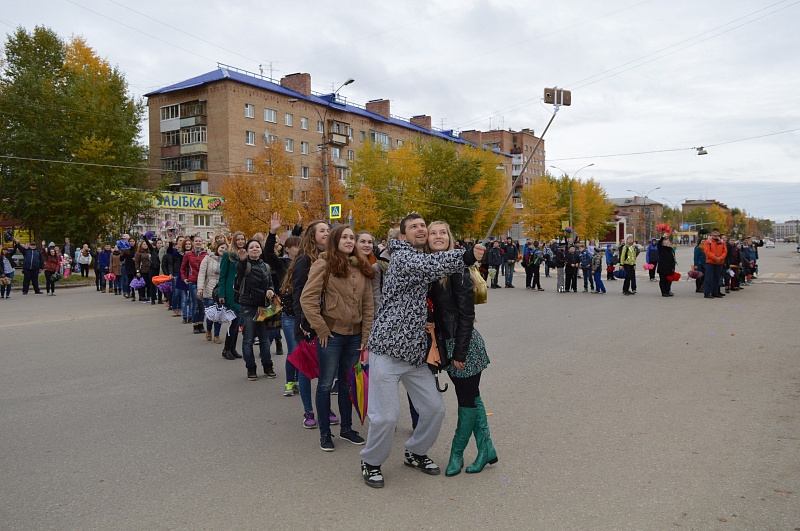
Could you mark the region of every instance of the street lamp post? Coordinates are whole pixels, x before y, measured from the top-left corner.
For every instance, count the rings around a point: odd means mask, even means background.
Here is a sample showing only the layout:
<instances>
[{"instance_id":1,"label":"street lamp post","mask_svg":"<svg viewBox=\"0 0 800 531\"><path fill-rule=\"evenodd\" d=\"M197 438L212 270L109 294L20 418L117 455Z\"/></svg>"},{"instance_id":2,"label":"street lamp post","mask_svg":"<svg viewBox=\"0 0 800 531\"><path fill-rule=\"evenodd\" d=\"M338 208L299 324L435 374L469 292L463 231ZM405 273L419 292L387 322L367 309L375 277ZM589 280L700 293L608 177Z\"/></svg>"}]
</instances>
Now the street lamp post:
<instances>
[{"instance_id":1,"label":"street lamp post","mask_svg":"<svg viewBox=\"0 0 800 531\"><path fill-rule=\"evenodd\" d=\"M647 203L649 194L656 190L660 189L662 187L656 187L651 190L645 194L642 194L642 197L644 197L645 221L645 229L647 233L647 240L649 241L651 237L651 230L650 225L647 218L651 217L647 211ZM635 194L641 193L637 191L628 189L627 192L632 192Z\"/></svg>"},{"instance_id":2,"label":"street lamp post","mask_svg":"<svg viewBox=\"0 0 800 531\"><path fill-rule=\"evenodd\" d=\"M573 218L573 208L572 204L573 188L573 180L581 170L594 165L594 163L591 163L578 169L573 175L570 179L569 199L570 199L569 207L570 223L570 229L574 231ZM554 165L549 166L562 171L565 176L568 176L567 172L561 168Z\"/></svg>"},{"instance_id":3,"label":"street lamp post","mask_svg":"<svg viewBox=\"0 0 800 531\"><path fill-rule=\"evenodd\" d=\"M356 80L349 78L331 94L328 104L325 107L324 113L320 114L319 110L314 106L313 108L322 122L322 126L321 137L322 141L319 147L321 148L323 156L323 170L325 202L325 217L330 225L331 220L330 215L330 186L329 173L328 150L328 140L326 139L325 122L327 114L338 93L343 87L351 84ZM299 100L296 98L290 98L288 101L293 104Z\"/></svg>"}]
</instances>

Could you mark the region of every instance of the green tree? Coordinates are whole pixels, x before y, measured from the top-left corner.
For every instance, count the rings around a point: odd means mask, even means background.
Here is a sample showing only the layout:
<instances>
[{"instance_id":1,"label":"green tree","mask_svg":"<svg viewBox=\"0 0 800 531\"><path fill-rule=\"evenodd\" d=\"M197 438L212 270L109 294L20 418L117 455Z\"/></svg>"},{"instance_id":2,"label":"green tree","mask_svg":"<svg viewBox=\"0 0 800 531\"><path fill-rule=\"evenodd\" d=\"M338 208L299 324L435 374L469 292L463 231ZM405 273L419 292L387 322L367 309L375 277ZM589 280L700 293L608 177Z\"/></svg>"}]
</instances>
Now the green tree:
<instances>
[{"instance_id":1,"label":"green tree","mask_svg":"<svg viewBox=\"0 0 800 531\"><path fill-rule=\"evenodd\" d=\"M0 189L4 199L13 199L0 202L0 213L18 221L23 227L35 231L37 237L57 241L67 235L77 243L92 241L128 227L139 214L149 209L149 200L155 195L141 190L146 184L146 169L143 165L143 148L137 143L144 106L127 95L127 84L122 73L100 57L78 36L65 43L53 30L37 26L31 33L20 27L5 42L3 68L0 72Z\"/></svg>"}]
</instances>

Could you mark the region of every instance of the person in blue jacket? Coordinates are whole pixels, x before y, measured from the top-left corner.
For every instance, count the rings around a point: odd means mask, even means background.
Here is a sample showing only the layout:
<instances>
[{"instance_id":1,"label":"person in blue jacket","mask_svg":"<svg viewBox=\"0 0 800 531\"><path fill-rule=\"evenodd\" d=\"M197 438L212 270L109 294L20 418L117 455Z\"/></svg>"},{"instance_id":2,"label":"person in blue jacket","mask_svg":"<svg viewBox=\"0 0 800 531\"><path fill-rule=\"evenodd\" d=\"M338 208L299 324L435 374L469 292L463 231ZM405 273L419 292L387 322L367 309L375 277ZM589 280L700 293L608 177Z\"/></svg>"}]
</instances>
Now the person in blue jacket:
<instances>
[{"instance_id":1,"label":"person in blue jacket","mask_svg":"<svg viewBox=\"0 0 800 531\"><path fill-rule=\"evenodd\" d=\"M655 266L648 271L650 280L652 282L656 280L655 275L659 258L659 250L656 238L652 238L646 250L646 263Z\"/></svg>"},{"instance_id":2,"label":"person in blue jacket","mask_svg":"<svg viewBox=\"0 0 800 531\"><path fill-rule=\"evenodd\" d=\"M492 246L488 251L488 262L489 268L494 268L496 272L491 282L491 289L499 288L498 281L498 277L500 274L500 269L503 262L503 256L499 241L495 240L492 245Z\"/></svg>"},{"instance_id":3,"label":"person in blue jacket","mask_svg":"<svg viewBox=\"0 0 800 531\"><path fill-rule=\"evenodd\" d=\"M100 273L100 279L99 290L105 293L107 289L105 275L110 272L110 268L111 248L110 244L106 244L101 252L98 252L96 258L98 268L95 268L96 274Z\"/></svg>"},{"instance_id":4,"label":"person in blue jacket","mask_svg":"<svg viewBox=\"0 0 800 531\"><path fill-rule=\"evenodd\" d=\"M35 294L42 294L38 284L39 273L43 266L44 262L43 256L36 247L36 243L31 243L24 246L20 244L19 240L14 240L16 250L23 255L23 284L22 291L23 295L27 294L32 283Z\"/></svg>"},{"instance_id":5,"label":"person in blue jacket","mask_svg":"<svg viewBox=\"0 0 800 531\"><path fill-rule=\"evenodd\" d=\"M698 238L694 251L693 259L694 269L705 274L706 257L703 246L705 236L701 234ZM696 293L704 293L704 276L695 280L696 284Z\"/></svg>"}]
</instances>

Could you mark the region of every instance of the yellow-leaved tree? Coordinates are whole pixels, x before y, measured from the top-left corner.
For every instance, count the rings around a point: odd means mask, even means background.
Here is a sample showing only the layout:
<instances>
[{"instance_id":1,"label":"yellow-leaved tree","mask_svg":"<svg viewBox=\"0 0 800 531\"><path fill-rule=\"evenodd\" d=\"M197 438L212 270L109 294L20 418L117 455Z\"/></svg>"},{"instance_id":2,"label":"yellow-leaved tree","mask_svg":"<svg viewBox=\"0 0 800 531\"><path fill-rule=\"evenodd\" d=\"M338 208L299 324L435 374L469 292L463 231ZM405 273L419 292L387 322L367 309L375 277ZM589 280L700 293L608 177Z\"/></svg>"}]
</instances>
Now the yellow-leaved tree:
<instances>
[{"instance_id":1,"label":"yellow-leaved tree","mask_svg":"<svg viewBox=\"0 0 800 531\"><path fill-rule=\"evenodd\" d=\"M564 216L568 216L568 209L559 205L559 190L557 184L553 178L547 175L536 176L532 183L523 189L522 195L523 209L520 217L526 227L529 238L545 240L558 236L561 231L561 220Z\"/></svg>"},{"instance_id":2,"label":"yellow-leaved tree","mask_svg":"<svg viewBox=\"0 0 800 531\"><path fill-rule=\"evenodd\" d=\"M225 179L218 192L225 198L223 209L227 224L231 232L241 230L249 237L258 232L268 232L271 213L278 212L284 220L296 219L298 205L292 202L291 195L294 166L290 159L285 154L281 145L274 141L265 147L261 157L254 160L252 171L241 171Z\"/></svg>"}]
</instances>

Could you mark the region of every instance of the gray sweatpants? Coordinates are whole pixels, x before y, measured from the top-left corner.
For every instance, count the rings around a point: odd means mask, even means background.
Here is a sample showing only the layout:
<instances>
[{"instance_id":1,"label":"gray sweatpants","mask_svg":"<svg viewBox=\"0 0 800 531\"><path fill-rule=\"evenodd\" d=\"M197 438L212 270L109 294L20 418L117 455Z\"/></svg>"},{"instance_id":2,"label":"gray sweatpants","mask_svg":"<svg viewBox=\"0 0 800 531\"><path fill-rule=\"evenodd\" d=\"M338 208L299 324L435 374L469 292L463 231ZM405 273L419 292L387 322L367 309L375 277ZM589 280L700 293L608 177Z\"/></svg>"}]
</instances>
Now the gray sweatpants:
<instances>
[{"instance_id":1,"label":"gray sweatpants","mask_svg":"<svg viewBox=\"0 0 800 531\"><path fill-rule=\"evenodd\" d=\"M401 403L406 404L405 396L402 401L399 392L398 382L402 382L419 414L419 421L412 435L405 444L406 449L416 454L425 455L435 442L439 434L445 415L445 407L442 394L437 391L433 375L427 366L416 367L395 358L370 352L369 359L369 379L368 416L370 421L365 448L359 454L366 463L375 466L381 465L390 457L396 425Z\"/></svg>"}]
</instances>

